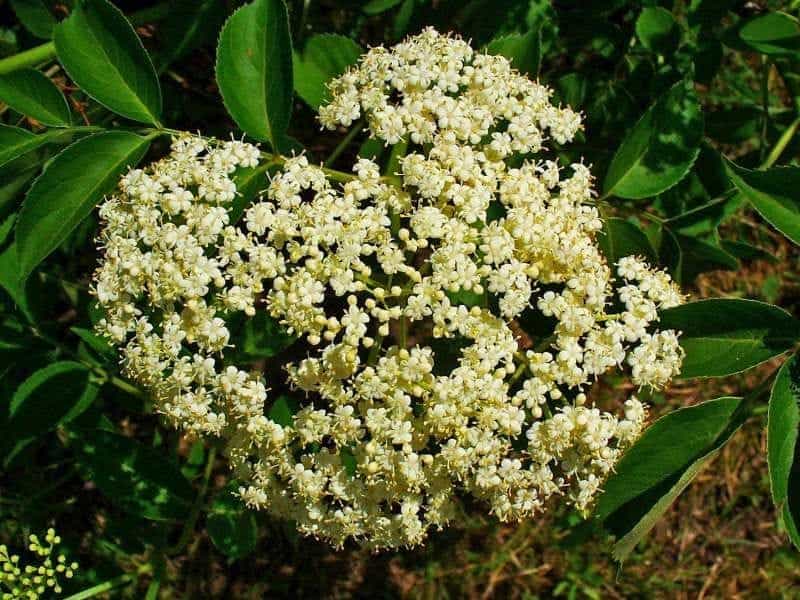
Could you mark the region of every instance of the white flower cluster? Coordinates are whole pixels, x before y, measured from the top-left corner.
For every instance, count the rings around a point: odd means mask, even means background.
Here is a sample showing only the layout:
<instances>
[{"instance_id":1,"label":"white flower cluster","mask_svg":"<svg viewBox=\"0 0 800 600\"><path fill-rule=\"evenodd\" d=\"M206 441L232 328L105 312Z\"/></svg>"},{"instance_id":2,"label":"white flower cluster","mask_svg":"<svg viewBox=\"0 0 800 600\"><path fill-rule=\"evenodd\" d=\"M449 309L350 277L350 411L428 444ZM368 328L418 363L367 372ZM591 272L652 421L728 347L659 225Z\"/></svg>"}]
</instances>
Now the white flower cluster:
<instances>
[{"instance_id":1,"label":"white flower cluster","mask_svg":"<svg viewBox=\"0 0 800 600\"><path fill-rule=\"evenodd\" d=\"M60 578L71 579L78 568L78 564L74 562L68 563L65 554L53 555L56 546L61 543L61 539L51 527L46 533L43 544L35 533L29 536L28 551L36 557L36 564L22 564L20 554L10 554L6 545L0 545L0 599L5 600L38 600L50 591L57 594L62 593Z\"/></svg>"},{"instance_id":2,"label":"white flower cluster","mask_svg":"<svg viewBox=\"0 0 800 600\"><path fill-rule=\"evenodd\" d=\"M566 144L580 127L580 116L549 102L550 90L519 75L504 58L476 53L464 41L428 30L391 49L375 48L331 86L333 101L321 110L321 121L331 127L365 117L372 136L390 144L409 143L398 172L381 176L378 163L359 159L350 176L333 179L303 156L287 159L263 196L247 208L241 223L230 223L226 209L235 192L231 177L237 167L255 165L257 149L237 142L210 144L196 138L178 138L170 155L144 171L131 171L102 209L105 258L96 275L96 294L107 315L99 329L122 348L126 373L152 391L160 410L178 425L196 433L224 435L247 504L296 521L300 530L338 545L351 538L373 548L415 545L455 516L459 496L480 498L503 521L535 516L552 497L565 496L577 509L586 510L623 450L635 440L645 423L645 407L631 396L619 417L589 406L586 393L596 377L614 368L629 368L635 385L662 387L679 371L682 355L675 331L654 331L659 309L683 301L669 277L633 256L619 261L617 285L594 239L602 224L592 200L591 176L586 166L530 157L548 152L548 139ZM302 405L287 425L268 418L267 383L255 365L229 365L224 348L236 344L226 324L233 314L265 311L299 339L292 350L301 357L284 365L288 382ZM552 324L545 333L522 334L530 320Z\"/></svg>"}]
</instances>

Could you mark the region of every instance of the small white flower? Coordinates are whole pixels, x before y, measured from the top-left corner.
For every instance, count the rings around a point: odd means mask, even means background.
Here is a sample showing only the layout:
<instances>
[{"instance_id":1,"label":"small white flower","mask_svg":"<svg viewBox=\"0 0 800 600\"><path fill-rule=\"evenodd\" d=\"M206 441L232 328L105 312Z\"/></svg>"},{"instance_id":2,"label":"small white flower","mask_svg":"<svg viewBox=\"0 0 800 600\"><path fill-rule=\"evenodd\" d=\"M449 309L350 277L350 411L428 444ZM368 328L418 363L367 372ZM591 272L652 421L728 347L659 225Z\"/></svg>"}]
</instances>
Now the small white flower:
<instances>
[{"instance_id":1,"label":"small white flower","mask_svg":"<svg viewBox=\"0 0 800 600\"><path fill-rule=\"evenodd\" d=\"M428 29L389 50L375 47L331 85L331 102L320 109L320 123L331 129L364 118L372 137L393 145L403 140L411 145L397 172L382 175L376 162L359 158L343 184L301 155L289 158L269 181L266 194L246 208L240 224L229 220L237 168L258 166L258 148L238 141L219 143L188 136L174 140L172 153L144 170L131 170L100 209L104 258L94 277L94 291L106 314L97 328L121 348L126 374L151 391L157 408L174 424L194 433L224 437L233 469L246 482L238 493L251 506L297 522L299 530L340 545L351 537L374 549L416 544L455 517L458 497L468 492L503 521L536 516L552 496L561 495L578 510L587 511L622 451L635 441L645 423L645 407L633 397L624 404L622 417L588 406L585 392L595 378L614 368L629 368L634 385L662 387L678 372L683 356L674 331L655 331L659 309L681 303L682 295L667 275L634 256L619 260L616 283L595 239L602 224L594 206L591 174L586 166L525 158L571 140L581 127L581 115L550 103L551 90L517 73L505 58L477 53L463 40ZM262 316L264 310L296 338L297 361L285 364L286 382L301 406L288 423L276 423L266 416L274 402L287 402L268 392L259 363L235 364L237 319ZM519 326L529 315L554 326L525 353L520 349ZM619 314L606 314L613 305L624 307Z\"/></svg>"}]
</instances>

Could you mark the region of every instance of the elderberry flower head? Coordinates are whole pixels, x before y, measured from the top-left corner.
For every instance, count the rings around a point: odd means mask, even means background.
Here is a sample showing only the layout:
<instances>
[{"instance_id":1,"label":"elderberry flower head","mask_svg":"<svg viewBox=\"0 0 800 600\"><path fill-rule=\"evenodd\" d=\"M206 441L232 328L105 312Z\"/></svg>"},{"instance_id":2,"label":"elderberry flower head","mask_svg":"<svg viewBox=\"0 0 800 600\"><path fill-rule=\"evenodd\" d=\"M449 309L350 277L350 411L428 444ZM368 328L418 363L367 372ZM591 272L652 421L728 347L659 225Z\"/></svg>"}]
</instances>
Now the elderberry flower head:
<instances>
[{"instance_id":1,"label":"elderberry flower head","mask_svg":"<svg viewBox=\"0 0 800 600\"><path fill-rule=\"evenodd\" d=\"M637 438L645 422L645 406L631 395L618 415L593 408L586 396L594 379L612 369L627 370L636 386L664 387L679 370L683 354L674 331L656 329L658 310L683 300L669 276L633 256L618 261L615 278L595 239L603 224L593 203L592 176L584 164L561 165L553 146L568 143L581 127L580 114L550 103L551 90L517 73L505 58L474 52L465 41L429 29L390 49L374 48L331 85L332 102L320 109L321 124L332 129L364 118L371 136L404 151L396 172L382 175L379 163L362 158L353 165L353 176L333 178L302 155L287 159L271 178L265 195L247 206L240 221L231 218L237 169L258 165L258 149L240 142L216 143L189 136L175 139L171 155L143 170L131 171L102 207L104 259L95 276L95 292L106 314L98 329L121 348L126 374L150 390L160 411L174 424L196 434L223 436L246 504L298 522L299 530L339 545L352 538L374 549L416 544L454 518L459 497L473 496L504 522L532 517L556 496L586 512L623 450ZM266 314L297 339L283 367L265 380L263 363L236 364L232 322ZM289 391L300 405L288 423L267 417L280 392Z\"/></svg>"}]
</instances>

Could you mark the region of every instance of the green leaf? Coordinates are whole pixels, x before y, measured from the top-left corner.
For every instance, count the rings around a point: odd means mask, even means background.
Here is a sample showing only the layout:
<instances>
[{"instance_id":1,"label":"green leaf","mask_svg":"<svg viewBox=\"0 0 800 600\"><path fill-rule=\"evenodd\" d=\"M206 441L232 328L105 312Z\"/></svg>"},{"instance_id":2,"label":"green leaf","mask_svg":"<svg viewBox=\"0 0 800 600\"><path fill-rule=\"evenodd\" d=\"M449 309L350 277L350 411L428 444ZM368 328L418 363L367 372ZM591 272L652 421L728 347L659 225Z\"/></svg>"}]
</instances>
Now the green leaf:
<instances>
[{"instance_id":1,"label":"green leaf","mask_svg":"<svg viewBox=\"0 0 800 600\"><path fill-rule=\"evenodd\" d=\"M676 49L680 40L680 30L671 12L661 7L647 7L642 10L635 24L635 31L643 46L652 51L662 54L668 54Z\"/></svg>"},{"instance_id":2,"label":"green leaf","mask_svg":"<svg viewBox=\"0 0 800 600\"><path fill-rule=\"evenodd\" d=\"M79 462L86 472L89 479L107 496L124 510L148 519L159 521L179 521L185 518L193 503L194 495L192 487L182 474L177 464L165 457L164 452L153 449L125 436L99 429L78 432L74 440Z\"/></svg>"},{"instance_id":3,"label":"green leaf","mask_svg":"<svg viewBox=\"0 0 800 600\"><path fill-rule=\"evenodd\" d=\"M733 188L727 175L722 155L716 150L706 143L703 143L699 154L693 168L701 182L709 197L714 198L724 195Z\"/></svg>"},{"instance_id":4,"label":"green leaf","mask_svg":"<svg viewBox=\"0 0 800 600\"><path fill-rule=\"evenodd\" d=\"M0 219L5 219L12 211L16 210L23 191L25 190L30 182L40 171L42 164L38 156L28 154L28 155L3 166L0 170Z\"/></svg>"},{"instance_id":5,"label":"green leaf","mask_svg":"<svg viewBox=\"0 0 800 600\"><path fill-rule=\"evenodd\" d=\"M800 536L797 531L800 520L800 464L796 459L798 432L800 425L800 358L795 354L781 368L773 384L769 403L767 433L767 449L769 472L773 500L781 515L792 542L800 549Z\"/></svg>"},{"instance_id":6,"label":"green leaf","mask_svg":"<svg viewBox=\"0 0 800 600\"><path fill-rule=\"evenodd\" d=\"M702 377L720 377L744 371L787 351L800 339L800 322L781 308L758 301L739 299L709 299L689 303L662 311L659 325L660 329L674 329L681 332L680 343L686 353L680 378Z\"/></svg>"},{"instance_id":7,"label":"green leaf","mask_svg":"<svg viewBox=\"0 0 800 600\"><path fill-rule=\"evenodd\" d=\"M272 358L293 344L297 338L287 333L283 326L264 310L260 310L254 317L246 319L244 324L242 350L248 357L257 359Z\"/></svg>"},{"instance_id":8,"label":"green leaf","mask_svg":"<svg viewBox=\"0 0 800 600\"><path fill-rule=\"evenodd\" d=\"M319 34L311 37L307 42L301 53L293 52L294 80L295 90L300 97L315 110L330 100L327 84L330 80L342 74L350 66L356 63L362 52L361 47L349 37L335 34Z\"/></svg>"},{"instance_id":9,"label":"green leaf","mask_svg":"<svg viewBox=\"0 0 800 600\"><path fill-rule=\"evenodd\" d=\"M454 292L449 290L445 292L448 298L453 305L463 305L467 307L480 306L485 305L487 297L484 293L478 294L471 290L467 290L462 288Z\"/></svg>"},{"instance_id":10,"label":"green leaf","mask_svg":"<svg viewBox=\"0 0 800 600\"><path fill-rule=\"evenodd\" d=\"M614 156L608 170L604 183L604 196L615 196L632 199L645 198L665 191L680 181L687 173L697 157L703 133L703 120L697 98L690 82L679 82L653 104L629 132Z\"/></svg>"},{"instance_id":11,"label":"green leaf","mask_svg":"<svg viewBox=\"0 0 800 600\"><path fill-rule=\"evenodd\" d=\"M363 13L370 15L376 15L387 11L401 3L404 0L371 0L362 7Z\"/></svg>"},{"instance_id":12,"label":"green leaf","mask_svg":"<svg viewBox=\"0 0 800 600\"><path fill-rule=\"evenodd\" d=\"M42 0L10 0L10 4L19 20L27 30L37 37L44 39L48 39L52 37L53 28L56 24L56 20L50 9L49 3Z\"/></svg>"},{"instance_id":13,"label":"green leaf","mask_svg":"<svg viewBox=\"0 0 800 600\"><path fill-rule=\"evenodd\" d=\"M623 456L617 465L615 474L606 481L603 494L599 497L595 513L599 518L604 519L683 468L708 448L728 426L731 416L741 401L737 398L725 397L682 408L671 412L654 422ZM675 435L680 436L682 443L676 443Z\"/></svg>"},{"instance_id":14,"label":"green leaf","mask_svg":"<svg viewBox=\"0 0 800 600\"><path fill-rule=\"evenodd\" d=\"M70 330L73 333L90 348L99 355L107 359L113 359L117 357L117 351L109 344L105 338L101 337L90 330L80 327L71 327Z\"/></svg>"},{"instance_id":15,"label":"green leaf","mask_svg":"<svg viewBox=\"0 0 800 600\"><path fill-rule=\"evenodd\" d=\"M604 490L599 499L595 513L607 528L619 538L614 549L615 560L623 561L663 514L674 500L738 428L740 423L735 414L741 402L739 398L724 397L674 411L656 421L623 456L616 466L615 471L604 484Z\"/></svg>"},{"instance_id":16,"label":"green leaf","mask_svg":"<svg viewBox=\"0 0 800 600\"><path fill-rule=\"evenodd\" d=\"M754 18L746 22L738 29L739 37L747 46L756 51L764 54L776 56L787 55L795 55L800 47L800 21L794 17L784 12L772 12Z\"/></svg>"},{"instance_id":17,"label":"green leaf","mask_svg":"<svg viewBox=\"0 0 800 600\"><path fill-rule=\"evenodd\" d=\"M0 286L9 296L13 303L29 323L34 324L46 319L52 319L53 302L54 296L40 278L30 278L24 281L20 280L20 274L16 244L11 235L18 216L13 214L2 223L1 234L5 238L3 249L0 253Z\"/></svg>"},{"instance_id":18,"label":"green leaf","mask_svg":"<svg viewBox=\"0 0 800 600\"><path fill-rule=\"evenodd\" d=\"M0 320L0 367L4 370L20 362L30 363L30 356L34 355L40 349L36 347L38 340L31 338L28 327L25 326L12 315L1 315ZM9 401L6 397L0 409L0 423L7 417L7 412Z\"/></svg>"},{"instance_id":19,"label":"green leaf","mask_svg":"<svg viewBox=\"0 0 800 600\"><path fill-rule=\"evenodd\" d=\"M90 380L90 370L79 362L63 361L53 363L35 372L19 385L11 400L7 430L5 438L12 437L15 442L43 434L71 421L88 408L97 396L98 386Z\"/></svg>"},{"instance_id":20,"label":"green leaf","mask_svg":"<svg viewBox=\"0 0 800 600\"><path fill-rule=\"evenodd\" d=\"M629 221L617 218L607 218L603 224L603 230L598 236L597 240L600 247L609 264L616 264L620 258L633 255L642 256L652 264L657 263L656 253L645 233L638 227Z\"/></svg>"},{"instance_id":21,"label":"green leaf","mask_svg":"<svg viewBox=\"0 0 800 600\"><path fill-rule=\"evenodd\" d=\"M159 37L163 42L163 50L158 59L160 69L185 56L190 52L218 34L220 28L225 19L225 5L217 0L177 0L169 3L169 12L158 28Z\"/></svg>"},{"instance_id":22,"label":"green leaf","mask_svg":"<svg viewBox=\"0 0 800 600\"><path fill-rule=\"evenodd\" d=\"M394 38L399 40L401 38L408 32L410 22L416 10L418 0L403 0L401 5L393 20L392 34Z\"/></svg>"},{"instance_id":23,"label":"green leaf","mask_svg":"<svg viewBox=\"0 0 800 600\"><path fill-rule=\"evenodd\" d=\"M34 182L27 194L20 213L16 233L21 277L26 278L39 263L47 257L92 210L105 194L111 191L127 168L137 163L144 155L150 143L148 139L126 131L108 131L91 136L74 143L53 158Z\"/></svg>"},{"instance_id":24,"label":"green leaf","mask_svg":"<svg viewBox=\"0 0 800 600\"><path fill-rule=\"evenodd\" d=\"M233 179L236 186L237 195L230 205L228 211L230 221L233 225L240 220L245 211L251 204L259 194L265 191L269 185L269 181L266 172L269 167L269 163L263 163L256 167L239 167L233 175Z\"/></svg>"},{"instance_id":25,"label":"green leaf","mask_svg":"<svg viewBox=\"0 0 800 600\"><path fill-rule=\"evenodd\" d=\"M291 397L284 394L278 397L272 405L269 411L268 416L271 420L283 426L292 426L293 422L293 416L297 411L299 407L299 403Z\"/></svg>"},{"instance_id":26,"label":"green leaf","mask_svg":"<svg viewBox=\"0 0 800 600\"><path fill-rule=\"evenodd\" d=\"M211 506L206 523L209 536L214 546L225 555L234 559L238 559L248 555L256 548L258 531L255 517L252 511L248 509L234 493L235 485L230 485L217 494Z\"/></svg>"},{"instance_id":27,"label":"green leaf","mask_svg":"<svg viewBox=\"0 0 800 600\"><path fill-rule=\"evenodd\" d=\"M489 43L486 50L490 54L503 56L510 60L513 67L521 72L533 77L537 77L539 72L541 60L541 28L530 30L524 34L515 33L497 38Z\"/></svg>"},{"instance_id":28,"label":"green leaf","mask_svg":"<svg viewBox=\"0 0 800 600\"><path fill-rule=\"evenodd\" d=\"M56 132L49 132L41 134L34 134L29 131L20 128L4 125L0 125L0 166L4 165L15 159L19 158L40 147L54 140Z\"/></svg>"},{"instance_id":29,"label":"green leaf","mask_svg":"<svg viewBox=\"0 0 800 600\"><path fill-rule=\"evenodd\" d=\"M748 170L726 160L726 169L731 181L739 191L768 222L796 244L800 244L800 167L777 167L762 171Z\"/></svg>"},{"instance_id":30,"label":"green leaf","mask_svg":"<svg viewBox=\"0 0 800 600\"><path fill-rule=\"evenodd\" d=\"M728 199L724 197L712 200L668 219L664 224L672 231L691 237L696 237L714 232L727 215Z\"/></svg>"},{"instance_id":31,"label":"green leaf","mask_svg":"<svg viewBox=\"0 0 800 600\"><path fill-rule=\"evenodd\" d=\"M83 0L67 18L54 28L54 39L58 56L68 75L90 96L114 112L133 120L157 125L160 119L162 103L161 91L153 64L132 26L121 12L107 0Z\"/></svg>"},{"instance_id":32,"label":"green leaf","mask_svg":"<svg viewBox=\"0 0 800 600\"><path fill-rule=\"evenodd\" d=\"M587 77L579 73L569 73L559 78L555 83L555 90L557 95L557 99L563 103L568 105L573 109L578 110L584 106L591 83Z\"/></svg>"},{"instance_id":33,"label":"green leaf","mask_svg":"<svg viewBox=\"0 0 800 600\"><path fill-rule=\"evenodd\" d=\"M226 107L240 128L256 139L270 142L275 151L281 148L290 118L293 92L292 73L292 50L286 6L282 0L256 0L236 11L224 25L218 44L216 70L217 81Z\"/></svg>"},{"instance_id":34,"label":"green leaf","mask_svg":"<svg viewBox=\"0 0 800 600\"><path fill-rule=\"evenodd\" d=\"M349 477L354 477L357 472L358 462L356 456L355 456L351 447L345 446L339 448L339 454L345 471Z\"/></svg>"},{"instance_id":35,"label":"green leaf","mask_svg":"<svg viewBox=\"0 0 800 600\"><path fill-rule=\"evenodd\" d=\"M6 247L6 243L10 240L12 231L16 221L16 214L12 214L3 220L0 224L0 246Z\"/></svg>"},{"instance_id":36,"label":"green leaf","mask_svg":"<svg viewBox=\"0 0 800 600\"><path fill-rule=\"evenodd\" d=\"M45 125L57 127L65 127L71 125L71 117L69 108L66 100L61 92L50 79L40 72L34 69L22 69L0 76L0 100L18 112L32 118Z\"/></svg>"}]
</instances>

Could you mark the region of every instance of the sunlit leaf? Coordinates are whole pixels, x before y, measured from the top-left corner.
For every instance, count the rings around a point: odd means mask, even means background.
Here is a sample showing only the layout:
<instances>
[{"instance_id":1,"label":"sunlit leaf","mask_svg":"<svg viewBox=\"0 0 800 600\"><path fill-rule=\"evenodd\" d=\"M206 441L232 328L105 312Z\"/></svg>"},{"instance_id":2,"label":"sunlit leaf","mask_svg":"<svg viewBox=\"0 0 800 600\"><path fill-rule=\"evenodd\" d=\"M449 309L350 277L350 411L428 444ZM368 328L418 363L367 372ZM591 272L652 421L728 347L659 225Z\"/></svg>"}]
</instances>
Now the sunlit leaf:
<instances>
[{"instance_id":1,"label":"sunlit leaf","mask_svg":"<svg viewBox=\"0 0 800 600\"><path fill-rule=\"evenodd\" d=\"M734 415L741 402L738 398L724 397L674 411L656 421L623 456L616 466L615 471L605 483L596 508L595 513L607 529L618 537L614 550L615 560L623 561L665 512L676 498L738 428L741 422Z\"/></svg>"},{"instance_id":2,"label":"sunlit leaf","mask_svg":"<svg viewBox=\"0 0 800 600\"><path fill-rule=\"evenodd\" d=\"M126 131L108 131L91 136L74 143L51 160L29 190L20 213L16 233L17 247L21 277L27 277L40 262L46 258L91 211L104 195L113 189L122 173L141 159L150 145L147 138Z\"/></svg>"},{"instance_id":3,"label":"sunlit leaf","mask_svg":"<svg viewBox=\"0 0 800 600\"><path fill-rule=\"evenodd\" d=\"M628 134L617 151L610 165L603 185L604 195L635 199L648 197L662 192L679 182L687 173L696 159L703 133L703 120L696 95L690 83L678 82L651 106Z\"/></svg>"},{"instance_id":4,"label":"sunlit leaf","mask_svg":"<svg viewBox=\"0 0 800 600\"><path fill-rule=\"evenodd\" d=\"M224 25L219 41L217 52L216 77L226 108L242 130L258 140L269 141L274 149L281 149L290 117L293 92L292 61L292 49L286 7L283 0L256 0L236 11Z\"/></svg>"},{"instance_id":5,"label":"sunlit leaf","mask_svg":"<svg viewBox=\"0 0 800 600\"><path fill-rule=\"evenodd\" d=\"M538 77L541 59L541 30L537 28L522 34L510 34L496 39L490 42L487 47L487 53L504 56L510 60L513 67L520 71L534 78Z\"/></svg>"},{"instance_id":6,"label":"sunlit leaf","mask_svg":"<svg viewBox=\"0 0 800 600\"><path fill-rule=\"evenodd\" d=\"M134 120L157 125L161 116L162 99L158 80L153 64L134 29L119 9L106 0L84 0L54 29L54 40L59 60L70 77L89 95L114 112Z\"/></svg>"},{"instance_id":7,"label":"sunlit leaf","mask_svg":"<svg viewBox=\"0 0 800 600\"><path fill-rule=\"evenodd\" d=\"M747 46L761 53L769 55L795 55L800 49L800 21L795 17L783 12L771 12L756 17L744 23L738 30L739 37Z\"/></svg>"},{"instance_id":8,"label":"sunlit leaf","mask_svg":"<svg viewBox=\"0 0 800 600\"><path fill-rule=\"evenodd\" d=\"M659 329L676 329L681 332L680 343L686 353L680 377L720 377L746 370L787 351L800 339L800 322L787 312L779 307L752 300L720 298L696 301L661 311Z\"/></svg>"}]
</instances>

